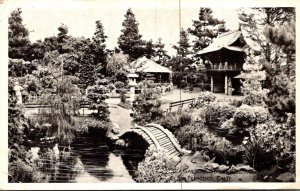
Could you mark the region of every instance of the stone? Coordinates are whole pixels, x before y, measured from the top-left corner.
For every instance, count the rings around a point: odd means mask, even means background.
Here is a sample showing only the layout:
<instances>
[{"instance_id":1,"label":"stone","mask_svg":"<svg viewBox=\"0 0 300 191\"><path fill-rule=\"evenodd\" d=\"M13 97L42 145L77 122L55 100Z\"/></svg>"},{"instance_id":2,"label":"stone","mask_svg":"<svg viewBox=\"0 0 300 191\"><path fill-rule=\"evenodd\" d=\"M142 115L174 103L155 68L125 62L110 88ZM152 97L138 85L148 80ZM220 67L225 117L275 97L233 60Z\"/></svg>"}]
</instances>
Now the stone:
<instances>
[{"instance_id":1,"label":"stone","mask_svg":"<svg viewBox=\"0 0 300 191\"><path fill-rule=\"evenodd\" d=\"M166 163L167 167L173 169L177 166L180 161L180 157L176 156L173 156L169 158Z\"/></svg>"},{"instance_id":2,"label":"stone","mask_svg":"<svg viewBox=\"0 0 300 191\"><path fill-rule=\"evenodd\" d=\"M210 160L209 157L202 152L196 151L191 160L192 163L196 163L199 164L208 162Z\"/></svg>"},{"instance_id":3,"label":"stone","mask_svg":"<svg viewBox=\"0 0 300 191\"><path fill-rule=\"evenodd\" d=\"M217 169L219 166L219 164L215 163L208 163L204 166L207 168L216 170L214 169Z\"/></svg>"},{"instance_id":4,"label":"stone","mask_svg":"<svg viewBox=\"0 0 300 191\"><path fill-rule=\"evenodd\" d=\"M218 170L219 172L223 172L227 171L230 167L225 165L219 165Z\"/></svg>"},{"instance_id":5,"label":"stone","mask_svg":"<svg viewBox=\"0 0 300 191\"><path fill-rule=\"evenodd\" d=\"M256 172L253 168L248 165L243 165L241 166L239 165L236 167L237 171L243 171L255 173Z\"/></svg>"},{"instance_id":6,"label":"stone","mask_svg":"<svg viewBox=\"0 0 300 191\"><path fill-rule=\"evenodd\" d=\"M195 178L194 174L190 173L184 173L182 177L185 182L192 182Z\"/></svg>"},{"instance_id":7,"label":"stone","mask_svg":"<svg viewBox=\"0 0 300 191\"><path fill-rule=\"evenodd\" d=\"M188 168L189 170L189 165L188 165L184 162L182 163L178 163L177 168L181 169L183 171L187 170Z\"/></svg>"},{"instance_id":8,"label":"stone","mask_svg":"<svg viewBox=\"0 0 300 191\"><path fill-rule=\"evenodd\" d=\"M126 144L124 140L122 139L120 139L116 141L115 144L116 146L125 147Z\"/></svg>"},{"instance_id":9,"label":"stone","mask_svg":"<svg viewBox=\"0 0 300 191\"><path fill-rule=\"evenodd\" d=\"M231 174L234 173L235 173L239 170L235 167L237 166L232 165L228 170L227 172Z\"/></svg>"},{"instance_id":10,"label":"stone","mask_svg":"<svg viewBox=\"0 0 300 191\"><path fill-rule=\"evenodd\" d=\"M114 123L113 122L112 133L117 134L121 133L120 132L120 128L118 124Z\"/></svg>"},{"instance_id":11,"label":"stone","mask_svg":"<svg viewBox=\"0 0 300 191\"><path fill-rule=\"evenodd\" d=\"M190 150L182 149L183 156L184 155L190 155L192 151Z\"/></svg>"},{"instance_id":12,"label":"stone","mask_svg":"<svg viewBox=\"0 0 300 191\"><path fill-rule=\"evenodd\" d=\"M275 179L282 182L291 182L295 181L295 177L294 174L290 173L291 172L288 172L281 174Z\"/></svg>"}]
</instances>

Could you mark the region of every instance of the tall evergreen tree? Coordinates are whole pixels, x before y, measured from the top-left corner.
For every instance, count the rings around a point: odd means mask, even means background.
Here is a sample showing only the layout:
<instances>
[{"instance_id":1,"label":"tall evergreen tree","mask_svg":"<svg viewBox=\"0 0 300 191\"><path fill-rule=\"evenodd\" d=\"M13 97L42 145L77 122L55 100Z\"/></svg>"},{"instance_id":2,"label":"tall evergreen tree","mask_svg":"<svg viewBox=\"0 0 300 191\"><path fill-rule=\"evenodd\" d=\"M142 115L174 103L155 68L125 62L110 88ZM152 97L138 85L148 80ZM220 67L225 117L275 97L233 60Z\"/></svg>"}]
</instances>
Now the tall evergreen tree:
<instances>
[{"instance_id":1,"label":"tall evergreen tree","mask_svg":"<svg viewBox=\"0 0 300 191\"><path fill-rule=\"evenodd\" d=\"M64 24L60 24L62 25L58 27L58 30L59 32L57 36L58 47L58 51L60 54L67 53L70 51L65 46L70 37L68 34L68 27Z\"/></svg>"},{"instance_id":2,"label":"tall evergreen tree","mask_svg":"<svg viewBox=\"0 0 300 191\"><path fill-rule=\"evenodd\" d=\"M196 38L193 42L193 48L194 52L198 52L200 50L207 47L212 41L213 37L214 38L220 33L226 32L227 30L225 27L225 21L221 20L218 19L213 17L213 12L211 8L200 8L199 13L198 20L193 20L193 26L192 28L188 28L188 32L196 37Z\"/></svg>"},{"instance_id":3,"label":"tall evergreen tree","mask_svg":"<svg viewBox=\"0 0 300 191\"><path fill-rule=\"evenodd\" d=\"M189 42L189 36L187 32L183 29L181 29L180 34L180 39L178 43L178 46L174 45L173 48L177 50L177 55L183 57L183 58L187 56L187 55L191 53L190 48L191 46Z\"/></svg>"},{"instance_id":4,"label":"tall evergreen tree","mask_svg":"<svg viewBox=\"0 0 300 191\"><path fill-rule=\"evenodd\" d=\"M164 49L165 45L165 44L162 43L162 38L158 38L158 40L154 45L154 51L155 51L154 53L155 61L163 65L166 65L167 64L167 60L170 59L170 56L168 55L166 50Z\"/></svg>"},{"instance_id":5,"label":"tall evergreen tree","mask_svg":"<svg viewBox=\"0 0 300 191\"><path fill-rule=\"evenodd\" d=\"M8 25L9 23L8 30L8 40L9 48L8 50L9 54L9 58L19 59L23 59L27 61L29 60L28 55L28 51L30 47L29 32L28 30L23 23L23 20L21 16L22 11L19 7L17 10L12 11L9 18L8 19Z\"/></svg>"},{"instance_id":6,"label":"tall evergreen tree","mask_svg":"<svg viewBox=\"0 0 300 191\"><path fill-rule=\"evenodd\" d=\"M271 112L281 120L286 116L286 113L294 113L295 109L294 100L292 91L290 92L288 84L294 84L293 75L290 76L288 68L294 68L294 63L290 60L292 53L287 51L280 45L276 44L276 40L268 36L272 30L270 30L265 34L266 27L270 29L274 28L279 29L275 26L282 26L295 18L295 9L286 7L285 8L277 7L275 8L252 8L247 11L242 11L239 16L241 28L244 31L245 37L250 39L259 51L260 55L259 62L263 65L262 70L265 70L266 74L266 78L264 82L265 87L269 89L269 93L267 95L266 102ZM291 26L287 29L291 30ZM292 96L292 100L288 99ZM283 104L278 104L280 102Z\"/></svg>"},{"instance_id":7,"label":"tall evergreen tree","mask_svg":"<svg viewBox=\"0 0 300 191\"><path fill-rule=\"evenodd\" d=\"M96 69L98 69L97 72L104 74L106 73L106 58L107 54L105 41L106 42L107 37L104 32L104 28L100 20L96 21L96 30L92 38L92 42L91 46L92 52L94 55L94 64Z\"/></svg>"},{"instance_id":8,"label":"tall evergreen tree","mask_svg":"<svg viewBox=\"0 0 300 191\"><path fill-rule=\"evenodd\" d=\"M134 60L142 56L144 52L142 37L143 36L139 34L138 24L139 25L136 19L134 14L131 9L128 9L125 15L125 19L122 24L123 28L124 27L121 31L122 33L118 39L119 48L123 51L124 54L128 54L130 58L130 60Z\"/></svg>"}]
</instances>

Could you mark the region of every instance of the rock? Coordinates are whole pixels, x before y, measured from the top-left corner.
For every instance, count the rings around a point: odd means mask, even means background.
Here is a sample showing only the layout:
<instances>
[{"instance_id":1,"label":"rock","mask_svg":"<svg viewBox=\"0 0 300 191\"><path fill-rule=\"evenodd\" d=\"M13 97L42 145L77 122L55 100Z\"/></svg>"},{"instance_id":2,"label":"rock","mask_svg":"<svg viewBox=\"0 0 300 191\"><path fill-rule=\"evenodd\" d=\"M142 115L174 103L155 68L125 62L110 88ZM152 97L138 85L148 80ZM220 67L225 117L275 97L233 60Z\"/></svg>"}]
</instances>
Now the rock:
<instances>
[{"instance_id":1,"label":"rock","mask_svg":"<svg viewBox=\"0 0 300 191\"><path fill-rule=\"evenodd\" d=\"M172 157L168 159L170 160L167 160L166 164L168 168L172 168L172 169L176 167L180 161L180 157L176 156L172 156Z\"/></svg>"},{"instance_id":2,"label":"rock","mask_svg":"<svg viewBox=\"0 0 300 191\"><path fill-rule=\"evenodd\" d=\"M190 155L192 151L190 150L182 149L183 156L184 155Z\"/></svg>"},{"instance_id":3,"label":"rock","mask_svg":"<svg viewBox=\"0 0 300 191\"><path fill-rule=\"evenodd\" d=\"M236 171L243 171L255 173L256 172L253 168L248 165L244 165L240 166L242 165L237 165L236 169L238 170Z\"/></svg>"},{"instance_id":4,"label":"rock","mask_svg":"<svg viewBox=\"0 0 300 191\"><path fill-rule=\"evenodd\" d=\"M281 174L275 179L282 182L291 182L295 181L295 177L294 174L290 173L291 172L288 172Z\"/></svg>"},{"instance_id":5,"label":"rock","mask_svg":"<svg viewBox=\"0 0 300 191\"><path fill-rule=\"evenodd\" d=\"M112 133L117 134L121 133L120 132L120 128L118 124L114 123L113 122Z\"/></svg>"},{"instance_id":6,"label":"rock","mask_svg":"<svg viewBox=\"0 0 300 191\"><path fill-rule=\"evenodd\" d=\"M218 170L219 172L223 172L227 171L230 167L225 165L219 165Z\"/></svg>"},{"instance_id":7,"label":"rock","mask_svg":"<svg viewBox=\"0 0 300 191\"><path fill-rule=\"evenodd\" d=\"M122 139L120 139L116 141L115 144L116 146L125 147L126 144L124 140Z\"/></svg>"},{"instance_id":8,"label":"rock","mask_svg":"<svg viewBox=\"0 0 300 191\"><path fill-rule=\"evenodd\" d=\"M214 163L208 163L204 166L209 169L214 169L214 170L218 169L219 165L220 164Z\"/></svg>"},{"instance_id":9,"label":"rock","mask_svg":"<svg viewBox=\"0 0 300 191\"><path fill-rule=\"evenodd\" d=\"M183 171L187 170L188 168L189 170L189 165L188 165L185 163L181 164L180 162L177 166L177 168L181 169Z\"/></svg>"},{"instance_id":10,"label":"rock","mask_svg":"<svg viewBox=\"0 0 300 191\"><path fill-rule=\"evenodd\" d=\"M227 172L230 174L236 173L238 170L233 164L228 170Z\"/></svg>"},{"instance_id":11,"label":"rock","mask_svg":"<svg viewBox=\"0 0 300 191\"><path fill-rule=\"evenodd\" d=\"M192 163L197 163L197 164L201 163L205 163L209 161L210 160L209 157L202 152L196 151L191 160Z\"/></svg>"},{"instance_id":12,"label":"rock","mask_svg":"<svg viewBox=\"0 0 300 191\"><path fill-rule=\"evenodd\" d=\"M190 173L184 173L182 177L185 182L191 182L195 179L194 174Z\"/></svg>"}]
</instances>

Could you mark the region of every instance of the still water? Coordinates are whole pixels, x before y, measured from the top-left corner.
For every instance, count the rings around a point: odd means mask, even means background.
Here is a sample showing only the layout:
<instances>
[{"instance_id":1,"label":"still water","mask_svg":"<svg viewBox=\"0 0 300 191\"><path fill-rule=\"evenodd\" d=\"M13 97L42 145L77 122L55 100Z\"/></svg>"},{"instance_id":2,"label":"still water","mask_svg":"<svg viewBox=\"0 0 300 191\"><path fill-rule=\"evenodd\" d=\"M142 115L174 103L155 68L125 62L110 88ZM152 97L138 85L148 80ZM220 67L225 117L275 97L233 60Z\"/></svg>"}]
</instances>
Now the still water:
<instances>
[{"instance_id":1,"label":"still water","mask_svg":"<svg viewBox=\"0 0 300 191\"><path fill-rule=\"evenodd\" d=\"M33 158L37 159L39 168L49 176L49 182L60 182L64 183L68 182L77 183L95 183L99 182L114 183L129 183L134 182L132 176L137 166L138 162L142 158L142 154L129 154L119 150L112 150L107 146L105 142L98 138L84 137L80 137L75 140L70 147L59 147L56 143L54 147L34 147L31 149L34 157Z\"/></svg>"}]
</instances>

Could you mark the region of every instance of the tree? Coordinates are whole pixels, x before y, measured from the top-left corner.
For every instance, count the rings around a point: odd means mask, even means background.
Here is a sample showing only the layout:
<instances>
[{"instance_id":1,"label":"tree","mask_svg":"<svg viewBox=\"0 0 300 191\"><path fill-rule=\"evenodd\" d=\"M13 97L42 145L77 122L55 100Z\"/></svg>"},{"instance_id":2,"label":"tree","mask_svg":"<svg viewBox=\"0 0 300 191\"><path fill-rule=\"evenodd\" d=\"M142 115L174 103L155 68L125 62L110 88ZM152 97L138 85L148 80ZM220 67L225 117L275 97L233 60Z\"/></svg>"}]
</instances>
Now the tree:
<instances>
[{"instance_id":1,"label":"tree","mask_svg":"<svg viewBox=\"0 0 300 191\"><path fill-rule=\"evenodd\" d=\"M92 104L90 108L90 109L97 110L97 112L95 113L93 113L93 115L97 120L109 122L109 114L108 105L105 101L108 97L106 94L108 91L107 87L108 83L109 82L105 79L100 79L96 81L96 82L93 86L89 86L87 89L88 93L87 96L91 101L92 99Z\"/></svg>"},{"instance_id":2,"label":"tree","mask_svg":"<svg viewBox=\"0 0 300 191\"><path fill-rule=\"evenodd\" d=\"M177 50L177 55L183 58L184 58L192 52L189 49L191 46L189 42L189 36L187 32L183 29L181 29L180 34L180 39L178 43L177 41L178 45L179 46L174 45L173 48Z\"/></svg>"},{"instance_id":3,"label":"tree","mask_svg":"<svg viewBox=\"0 0 300 191\"><path fill-rule=\"evenodd\" d=\"M153 81L150 81L146 80L144 81L143 81L141 93L136 96L133 102L133 114L135 122L139 124L140 125L144 125L144 124L153 122L153 121L158 119L163 116L162 115L163 113L160 107L161 105L160 97L160 93L158 89L156 89L154 84Z\"/></svg>"},{"instance_id":4,"label":"tree","mask_svg":"<svg viewBox=\"0 0 300 191\"><path fill-rule=\"evenodd\" d=\"M269 107L270 112L277 116L279 120L284 120L287 112L291 112L294 113L295 108L292 100L288 101L290 99L285 99L293 95L293 88L287 89L295 84L293 82L294 76L290 76L290 72L293 71L294 65L291 58L293 58L292 54L293 50L291 52L287 52L282 46L275 43L278 39L274 38L270 38L270 34L275 34L267 29L267 36L265 31L266 27L270 29L275 28L279 26L283 26L291 20L295 18L295 8L285 8L277 7L275 8L254 8L247 10L242 10L239 16L241 28L245 32L245 37L251 40L260 54L260 61L262 64L262 70L265 70L266 74L266 78L264 84L269 90L266 102ZM278 105L277 102L282 99L284 97L285 101ZM287 33L289 37L288 39L292 39L293 33ZM285 45L291 46L293 40L291 41ZM293 31L291 27L287 27L288 31ZM289 105L292 107L285 107ZM284 43L284 41L279 40Z\"/></svg>"},{"instance_id":5,"label":"tree","mask_svg":"<svg viewBox=\"0 0 300 191\"><path fill-rule=\"evenodd\" d=\"M155 49L154 51L155 45L152 41L153 40L148 40L150 41L143 41L143 49L144 47L143 54L144 56L149 59L153 58L155 55Z\"/></svg>"},{"instance_id":6,"label":"tree","mask_svg":"<svg viewBox=\"0 0 300 191\"><path fill-rule=\"evenodd\" d=\"M214 18L212 14L214 12L209 8L201 8L200 7L198 20L193 20L193 26L192 28L188 28L188 32L196 37L196 39L192 42L194 43L193 48L193 52L197 52L205 48L211 43L213 38L217 37L218 34L221 33L228 31L225 27L225 21Z\"/></svg>"},{"instance_id":7,"label":"tree","mask_svg":"<svg viewBox=\"0 0 300 191\"><path fill-rule=\"evenodd\" d=\"M28 29L26 29L24 23L23 25L23 20L21 16L22 11L19 7L17 10L12 11L9 18L8 19L8 25L9 23L8 30L8 38L9 50L8 50L10 59L11 58L18 59L23 59L27 62L29 60L28 55L28 51L30 47L29 33Z\"/></svg>"},{"instance_id":8,"label":"tree","mask_svg":"<svg viewBox=\"0 0 300 191\"><path fill-rule=\"evenodd\" d=\"M281 64L280 71L279 75L272 79L273 85L270 89L270 92L268 97L267 102L270 107L270 111L278 117L278 118L287 117L287 113L291 113L295 116L295 95L296 87L295 64L295 22L294 18L289 21L285 22L280 28L272 26L266 26L265 30L265 34L269 42L279 47L286 55L286 63Z\"/></svg>"},{"instance_id":9,"label":"tree","mask_svg":"<svg viewBox=\"0 0 300 191\"><path fill-rule=\"evenodd\" d=\"M58 51L60 54L67 53L70 51L65 46L67 42L70 37L68 34L68 27L64 24L62 22L61 26L58 27L59 32L57 36L58 47Z\"/></svg>"},{"instance_id":10,"label":"tree","mask_svg":"<svg viewBox=\"0 0 300 191\"><path fill-rule=\"evenodd\" d=\"M114 76L125 71L125 66L128 65L129 59L128 55L124 55L123 53L115 53L110 56L108 56L107 61L107 65L106 70L108 75L110 76Z\"/></svg>"},{"instance_id":11,"label":"tree","mask_svg":"<svg viewBox=\"0 0 300 191\"><path fill-rule=\"evenodd\" d=\"M262 88L262 81L265 80L266 76L265 72L262 68L262 61L260 56L255 56L254 52L256 52L254 50L248 47L247 46L246 51L247 56L244 64L243 65L244 72L247 76L244 80L242 89L244 96L243 103L252 106L265 106L265 102L266 95L268 91L267 90Z\"/></svg>"},{"instance_id":12,"label":"tree","mask_svg":"<svg viewBox=\"0 0 300 191\"><path fill-rule=\"evenodd\" d=\"M167 64L167 60L171 58L167 53L168 52L164 49L165 45L165 44L162 43L162 38L158 38L158 40L154 45L154 51L155 51L154 53L155 61L160 64L165 65Z\"/></svg>"},{"instance_id":13,"label":"tree","mask_svg":"<svg viewBox=\"0 0 300 191\"><path fill-rule=\"evenodd\" d=\"M130 58L131 62L132 61L142 56L144 52L142 37L143 36L139 34L138 23L135 18L135 16L131 9L128 9L125 15L125 19L122 24L123 28L124 27L121 31L122 33L118 39L119 48L123 51L124 54L128 54Z\"/></svg>"},{"instance_id":14,"label":"tree","mask_svg":"<svg viewBox=\"0 0 300 191\"><path fill-rule=\"evenodd\" d=\"M34 60L35 59L41 59L43 58L46 51L46 47L44 43L40 40L39 40L35 42L33 42L28 51L28 57L30 61Z\"/></svg>"},{"instance_id":15,"label":"tree","mask_svg":"<svg viewBox=\"0 0 300 191\"><path fill-rule=\"evenodd\" d=\"M190 48L191 46L189 42L189 36L187 32L185 30L181 29L180 34L180 39L178 43L178 45L174 45L173 48L177 50L177 55L168 60L168 66L171 67L174 72L173 81L174 79L174 84L179 85L181 85L183 88L186 84L187 83L183 84L182 82L183 78L187 76L186 75L189 69L191 64L192 64L192 60L190 56L191 53Z\"/></svg>"},{"instance_id":16,"label":"tree","mask_svg":"<svg viewBox=\"0 0 300 191\"><path fill-rule=\"evenodd\" d=\"M94 65L97 67L95 68L99 68L99 71L96 72L101 72L102 74L106 74L106 58L107 54L106 49L106 45L105 43L107 36L105 36L104 31L103 25L102 24L100 20L96 21L96 30L92 38L91 48L94 55Z\"/></svg>"}]
</instances>

